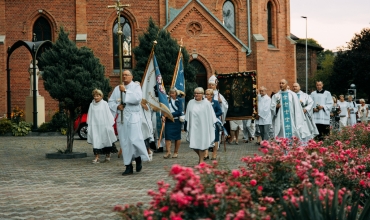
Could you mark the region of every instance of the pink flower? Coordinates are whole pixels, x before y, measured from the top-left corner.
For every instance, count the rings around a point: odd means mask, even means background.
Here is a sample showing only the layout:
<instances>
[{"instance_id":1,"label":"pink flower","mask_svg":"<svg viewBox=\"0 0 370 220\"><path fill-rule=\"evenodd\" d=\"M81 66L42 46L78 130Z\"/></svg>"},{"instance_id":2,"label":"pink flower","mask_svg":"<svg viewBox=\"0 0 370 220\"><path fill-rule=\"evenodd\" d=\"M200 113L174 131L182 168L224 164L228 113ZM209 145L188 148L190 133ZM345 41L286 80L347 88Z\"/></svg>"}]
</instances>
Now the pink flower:
<instances>
[{"instance_id":1,"label":"pink flower","mask_svg":"<svg viewBox=\"0 0 370 220\"><path fill-rule=\"evenodd\" d=\"M260 211L264 211L268 208L261 206L260 206L259 209Z\"/></svg>"},{"instance_id":2,"label":"pink flower","mask_svg":"<svg viewBox=\"0 0 370 220\"><path fill-rule=\"evenodd\" d=\"M365 182L364 180L360 180L359 184L363 187L364 187L366 183Z\"/></svg>"},{"instance_id":3,"label":"pink flower","mask_svg":"<svg viewBox=\"0 0 370 220\"><path fill-rule=\"evenodd\" d=\"M234 178L236 178L240 177L240 173L239 170L232 170L232 172L231 172Z\"/></svg>"},{"instance_id":4,"label":"pink flower","mask_svg":"<svg viewBox=\"0 0 370 220\"><path fill-rule=\"evenodd\" d=\"M250 182L251 187L252 186L256 186L257 185L257 181L254 179L253 178Z\"/></svg>"},{"instance_id":5,"label":"pink flower","mask_svg":"<svg viewBox=\"0 0 370 220\"><path fill-rule=\"evenodd\" d=\"M260 186L260 184L257 188L257 190L262 191L263 190L263 186Z\"/></svg>"},{"instance_id":6,"label":"pink flower","mask_svg":"<svg viewBox=\"0 0 370 220\"><path fill-rule=\"evenodd\" d=\"M168 211L169 209L169 207L167 206L165 206L161 208L160 211L161 212L163 213Z\"/></svg>"},{"instance_id":7,"label":"pink flower","mask_svg":"<svg viewBox=\"0 0 370 220\"><path fill-rule=\"evenodd\" d=\"M173 174L177 174L181 172L182 170L182 166L178 165L179 164L174 164L171 169L170 173Z\"/></svg>"},{"instance_id":8,"label":"pink flower","mask_svg":"<svg viewBox=\"0 0 370 220\"><path fill-rule=\"evenodd\" d=\"M117 212L125 210L123 209L125 208L121 205L116 205L113 210L113 211L117 211Z\"/></svg>"}]
</instances>

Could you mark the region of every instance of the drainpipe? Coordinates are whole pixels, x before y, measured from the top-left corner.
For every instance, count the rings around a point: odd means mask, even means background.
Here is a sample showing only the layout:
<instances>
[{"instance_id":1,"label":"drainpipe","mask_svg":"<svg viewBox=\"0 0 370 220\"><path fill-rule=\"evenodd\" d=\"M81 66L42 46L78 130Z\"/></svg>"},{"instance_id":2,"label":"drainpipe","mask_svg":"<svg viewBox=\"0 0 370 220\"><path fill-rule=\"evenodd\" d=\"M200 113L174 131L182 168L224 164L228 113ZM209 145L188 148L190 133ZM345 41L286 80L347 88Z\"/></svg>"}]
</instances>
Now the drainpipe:
<instances>
[{"instance_id":1,"label":"drainpipe","mask_svg":"<svg viewBox=\"0 0 370 220\"><path fill-rule=\"evenodd\" d=\"M165 25L169 24L168 23L168 0L166 0L166 24Z\"/></svg>"},{"instance_id":2,"label":"drainpipe","mask_svg":"<svg viewBox=\"0 0 370 220\"><path fill-rule=\"evenodd\" d=\"M251 25L250 18L250 0L246 0L247 2L247 16L248 22L247 20L248 26L248 49L247 56L251 55L252 51L251 48L251 32L250 23Z\"/></svg>"}]
</instances>

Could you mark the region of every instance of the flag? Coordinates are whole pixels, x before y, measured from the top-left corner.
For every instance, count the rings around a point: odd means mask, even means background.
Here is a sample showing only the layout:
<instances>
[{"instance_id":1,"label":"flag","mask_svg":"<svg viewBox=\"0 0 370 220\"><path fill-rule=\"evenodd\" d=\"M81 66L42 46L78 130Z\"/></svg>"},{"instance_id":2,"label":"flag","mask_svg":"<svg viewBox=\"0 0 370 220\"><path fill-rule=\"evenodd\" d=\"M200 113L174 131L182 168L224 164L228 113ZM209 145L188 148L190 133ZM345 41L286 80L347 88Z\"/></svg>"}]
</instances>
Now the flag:
<instances>
[{"instance_id":1,"label":"flag","mask_svg":"<svg viewBox=\"0 0 370 220\"><path fill-rule=\"evenodd\" d=\"M180 94L184 96L185 94L185 81L184 72L182 56L181 52L180 51L180 55L178 60L177 63L175 71L173 78L174 84L172 87L173 87L180 92Z\"/></svg>"},{"instance_id":2,"label":"flag","mask_svg":"<svg viewBox=\"0 0 370 220\"><path fill-rule=\"evenodd\" d=\"M143 77L141 85L142 88L143 98L147 103L149 103L154 110L160 110L162 114L168 118L173 121L173 117L169 109L169 104L166 93L162 78L157 62L154 52L153 49L149 58L146 70Z\"/></svg>"},{"instance_id":3,"label":"flag","mask_svg":"<svg viewBox=\"0 0 370 220\"><path fill-rule=\"evenodd\" d=\"M183 46L180 46L180 50L179 51L175 68L171 85L171 88L175 88L182 96L185 96L185 81L183 63L183 59L181 51L181 47Z\"/></svg>"}]
</instances>

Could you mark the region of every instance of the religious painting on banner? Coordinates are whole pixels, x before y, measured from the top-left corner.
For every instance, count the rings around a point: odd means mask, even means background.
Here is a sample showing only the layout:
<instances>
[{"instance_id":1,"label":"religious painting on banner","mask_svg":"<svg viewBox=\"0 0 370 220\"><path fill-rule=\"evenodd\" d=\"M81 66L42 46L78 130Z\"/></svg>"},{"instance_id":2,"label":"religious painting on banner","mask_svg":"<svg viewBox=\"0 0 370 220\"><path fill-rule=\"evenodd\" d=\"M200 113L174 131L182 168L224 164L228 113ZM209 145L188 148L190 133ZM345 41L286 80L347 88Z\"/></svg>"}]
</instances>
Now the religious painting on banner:
<instances>
[{"instance_id":1,"label":"religious painting on banner","mask_svg":"<svg viewBox=\"0 0 370 220\"><path fill-rule=\"evenodd\" d=\"M252 119L256 113L257 108L256 91L257 86L256 71L246 71L242 72L223 74L219 74L216 76L219 82L218 87L220 94L222 94L227 101L229 106L227 111L226 120L237 120Z\"/></svg>"}]
</instances>

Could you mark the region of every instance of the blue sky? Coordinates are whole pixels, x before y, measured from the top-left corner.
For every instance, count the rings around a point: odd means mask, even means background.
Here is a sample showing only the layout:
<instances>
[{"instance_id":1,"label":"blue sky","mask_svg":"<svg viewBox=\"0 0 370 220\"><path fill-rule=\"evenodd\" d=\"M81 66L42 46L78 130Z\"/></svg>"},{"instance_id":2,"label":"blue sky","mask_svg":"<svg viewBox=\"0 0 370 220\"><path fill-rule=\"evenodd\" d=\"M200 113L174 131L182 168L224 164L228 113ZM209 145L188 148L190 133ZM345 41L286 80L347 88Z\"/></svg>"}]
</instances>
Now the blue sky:
<instances>
[{"instance_id":1,"label":"blue sky","mask_svg":"<svg viewBox=\"0 0 370 220\"><path fill-rule=\"evenodd\" d=\"M306 34L306 26L305 19L301 18L301 16L307 16L307 37L317 40L319 44L326 49L334 50L338 47L346 46L346 42L350 41L353 37L355 33L359 33L364 28L370 28L370 0L293 0L290 1L291 23L291 33L300 38L305 38Z\"/></svg>"}]
</instances>

